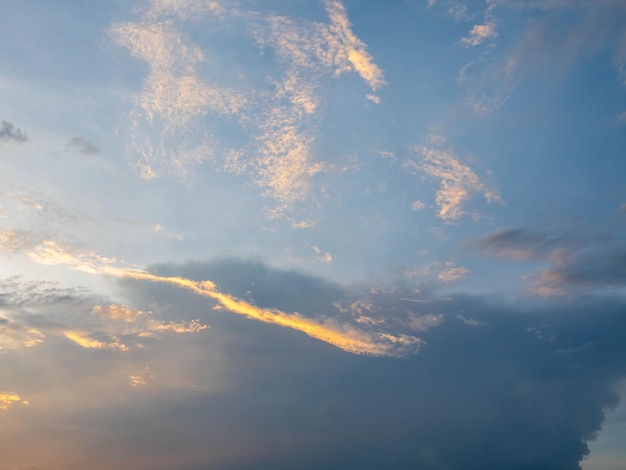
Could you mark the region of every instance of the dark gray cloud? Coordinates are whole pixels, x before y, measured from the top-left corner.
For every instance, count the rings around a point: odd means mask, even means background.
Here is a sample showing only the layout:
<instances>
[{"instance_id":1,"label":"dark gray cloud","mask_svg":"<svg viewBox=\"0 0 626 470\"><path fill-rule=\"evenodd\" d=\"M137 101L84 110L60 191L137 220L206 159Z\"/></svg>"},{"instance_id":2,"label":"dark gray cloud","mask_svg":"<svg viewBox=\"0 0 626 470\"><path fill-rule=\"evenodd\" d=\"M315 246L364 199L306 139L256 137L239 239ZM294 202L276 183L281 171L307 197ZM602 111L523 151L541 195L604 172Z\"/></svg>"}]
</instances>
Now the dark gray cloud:
<instances>
[{"instance_id":1,"label":"dark gray cloud","mask_svg":"<svg viewBox=\"0 0 626 470\"><path fill-rule=\"evenodd\" d=\"M544 308L510 304L491 298L457 296L445 301L405 302L406 292L370 295L304 276L238 260L222 260L218 262L153 267L157 273L213 280L226 289L262 300L267 307L307 309L332 308L337 302L364 301L376 303L383 318L409 310L416 315L443 314L445 321L424 335L426 343L419 354L402 360L355 356L287 329L261 324L211 309L212 304L189 293L144 282L123 280L120 287L137 303L161 301L180 311L205 311L213 327L213 339L219 342L229 381L227 390L180 403L162 415L115 415L110 424L120 431L129 451L138 448L147 453L194 456L184 468L247 469L334 468L408 468L464 470L575 470L588 451L587 444L600 430L605 411L619 403L614 387L626 374L626 347L619 333L626 328L625 305L621 299L583 298L574 304L555 304ZM148 424L167 417L176 419L176 439L171 430ZM160 446L168 441L167 452Z\"/></svg>"},{"instance_id":2,"label":"dark gray cloud","mask_svg":"<svg viewBox=\"0 0 626 470\"><path fill-rule=\"evenodd\" d=\"M21 129L17 128L11 123L3 119L0 119L0 142L9 142L20 143L24 142L28 140L28 136Z\"/></svg>"},{"instance_id":3,"label":"dark gray cloud","mask_svg":"<svg viewBox=\"0 0 626 470\"><path fill-rule=\"evenodd\" d=\"M214 262L153 266L150 272L216 282L221 289L270 307L307 314L352 315L337 305L376 306L367 311L375 319L388 322L400 332L405 318L443 315L443 323L421 334L426 342L418 354L401 359L365 357L351 354L292 330L254 321L213 308L215 301L172 286L128 279L119 280L120 293L130 307L154 311L167 318L199 318L212 325L209 335L151 344L149 356L141 348L127 352L81 349L58 336L27 350L10 350L0 358L34 370L25 378L21 368L8 367L4 380L22 385L17 391L36 404L36 390L56 390L63 396L90 397L90 407L81 399L53 412L16 415L15 426L9 418L0 434L0 452L11 462L17 442L27 446L29 460L52 470L80 468L235 470L420 468L426 470L577 470L590 442L601 428L605 411L619 403L615 387L626 375L626 346L622 337L626 327L624 300L588 296L570 304L511 304L496 298L458 295L439 300L433 296L422 303L403 301L411 295L402 287L379 294L358 286L342 286L296 272L274 269L262 263L225 258ZM61 289L50 283L27 283L15 278L0 283L0 307L27 328L51 332L59 329L50 319L61 318L64 329L74 317L86 328L83 318L96 300L85 291ZM127 375L148 365L157 383L184 372L199 387L129 389ZM73 450L63 462L49 459L50 451L23 442L20 431L69 441Z\"/></svg>"},{"instance_id":4,"label":"dark gray cloud","mask_svg":"<svg viewBox=\"0 0 626 470\"><path fill-rule=\"evenodd\" d=\"M626 285L626 237L619 228L604 231L594 230L583 224L575 224L565 228L551 231L537 231L521 228L501 230L490 235L474 244L473 248L482 254L502 259L539 260L548 263L547 268L540 271L533 279L534 287L547 294L565 293L582 287L592 289L616 288Z\"/></svg>"},{"instance_id":5,"label":"dark gray cloud","mask_svg":"<svg viewBox=\"0 0 626 470\"><path fill-rule=\"evenodd\" d=\"M100 151L93 143L86 139L81 137L74 137L68 142L67 147L74 152L78 153L82 155L87 156L96 154Z\"/></svg>"}]
</instances>

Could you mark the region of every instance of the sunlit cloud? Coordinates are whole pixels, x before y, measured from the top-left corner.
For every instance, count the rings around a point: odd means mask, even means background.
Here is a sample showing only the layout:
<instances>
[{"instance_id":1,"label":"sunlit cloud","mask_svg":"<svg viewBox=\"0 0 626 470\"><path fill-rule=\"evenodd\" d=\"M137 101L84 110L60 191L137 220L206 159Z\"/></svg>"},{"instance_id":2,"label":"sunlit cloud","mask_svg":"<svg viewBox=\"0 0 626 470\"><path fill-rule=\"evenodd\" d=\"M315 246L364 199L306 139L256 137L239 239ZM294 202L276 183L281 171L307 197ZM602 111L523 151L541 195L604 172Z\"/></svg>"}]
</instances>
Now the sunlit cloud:
<instances>
[{"instance_id":1,"label":"sunlit cloud","mask_svg":"<svg viewBox=\"0 0 626 470\"><path fill-rule=\"evenodd\" d=\"M372 90L376 90L385 84L382 71L373 61L372 56L366 51L366 46L352 31L345 7L339 0L325 0L325 6L331 22L329 29L330 34L326 35L337 73L342 73L345 71L355 70L368 84Z\"/></svg>"},{"instance_id":2,"label":"sunlit cloud","mask_svg":"<svg viewBox=\"0 0 626 470\"><path fill-rule=\"evenodd\" d=\"M426 207L424 203L422 201L416 200L411 205L411 209L412 211L416 211L424 209Z\"/></svg>"},{"instance_id":3,"label":"sunlit cloud","mask_svg":"<svg viewBox=\"0 0 626 470\"><path fill-rule=\"evenodd\" d=\"M496 29L495 23L490 22L485 24L480 24L474 25L468 36L461 39L462 43L468 46L477 46L489 39L494 38L498 36Z\"/></svg>"},{"instance_id":4,"label":"sunlit cloud","mask_svg":"<svg viewBox=\"0 0 626 470\"><path fill-rule=\"evenodd\" d=\"M34 262L50 265L64 265L77 270L92 274L102 274L119 278L125 278L167 284L192 291L198 295L210 298L217 302L217 307L260 322L272 324L302 332L311 337L328 343L351 353L381 356L400 356L416 352L423 341L419 338L403 334L398 335L385 332L364 330L331 317L310 318L296 312L290 313L271 308L261 308L229 294L219 291L216 285L210 280L196 281L181 277L161 276L145 271L114 266L114 260L93 253L83 254L66 251L54 241L47 241L28 254ZM149 333L182 329L186 331L199 331L205 327L193 322L186 326L156 323L146 318L145 314L131 311L123 307L103 308L97 307L93 313L104 315L118 321L123 325L127 323L139 323L148 327L144 330L131 330L135 333L142 331ZM127 346L117 341L112 334L114 340L108 342L86 336L82 332L72 330L65 336L83 347L98 348L116 348L124 350ZM122 328L120 335L127 331Z\"/></svg>"},{"instance_id":5,"label":"sunlit cloud","mask_svg":"<svg viewBox=\"0 0 626 470\"><path fill-rule=\"evenodd\" d=\"M319 107L319 86L322 76L356 72L373 91L385 84L382 71L374 62L365 45L353 32L344 6L338 1L324 2L330 23L298 21L284 17L226 8L217 2L195 2L159 1L150 3L138 22L117 23L111 26L110 35L117 44L127 48L133 56L149 64L150 71L138 100L139 108L131 135L134 150L138 156L135 166L142 179L158 178L164 165L169 162L176 173L184 177L189 176L189 169L206 162L219 171L246 175L258 185L268 202L266 214L272 218L284 217L298 205L309 204L313 201L311 180L318 173L331 170L331 166L313 157L311 148L316 136L308 128ZM243 21L261 48L272 48L278 62L277 73L262 84L248 84L240 89L209 85L210 78L200 72L201 64L207 61L203 48L182 32L179 23L214 15L234 24ZM200 131L200 119L210 114L215 118L231 116L235 118L247 140L236 150ZM153 130L162 135L158 145L149 135ZM367 93L367 99L379 104L380 97Z\"/></svg>"},{"instance_id":6,"label":"sunlit cloud","mask_svg":"<svg viewBox=\"0 0 626 470\"><path fill-rule=\"evenodd\" d=\"M146 367L138 371L134 374L129 375L128 379L131 386L135 388L139 387L146 386L150 380L154 378L154 377L151 373L150 367L146 366Z\"/></svg>"},{"instance_id":7,"label":"sunlit cloud","mask_svg":"<svg viewBox=\"0 0 626 470\"><path fill-rule=\"evenodd\" d=\"M0 316L0 353L4 350L19 349L25 347L32 347L42 343L46 335L41 331L31 326L25 325L14 319ZM0 315L2 310L0 307Z\"/></svg>"},{"instance_id":8,"label":"sunlit cloud","mask_svg":"<svg viewBox=\"0 0 626 470\"><path fill-rule=\"evenodd\" d=\"M112 341L108 342L95 339L90 337L88 332L81 331L67 331L63 333L65 337L83 348L92 349L118 349L126 352L129 348L124 344L120 342L118 338L112 337Z\"/></svg>"},{"instance_id":9,"label":"sunlit cloud","mask_svg":"<svg viewBox=\"0 0 626 470\"><path fill-rule=\"evenodd\" d=\"M10 409L17 405L27 405L30 403L26 400L23 400L19 395L11 392L4 391L0 391L0 410L5 411Z\"/></svg>"},{"instance_id":10,"label":"sunlit cloud","mask_svg":"<svg viewBox=\"0 0 626 470\"><path fill-rule=\"evenodd\" d=\"M444 282L452 282L464 277L470 273L469 269L462 267L452 267L443 270L437 275L438 279Z\"/></svg>"},{"instance_id":11,"label":"sunlit cloud","mask_svg":"<svg viewBox=\"0 0 626 470\"><path fill-rule=\"evenodd\" d=\"M483 183L470 167L460 162L452 149L447 146L445 139L439 136L431 136L425 145L414 147L413 151L417 155L417 159L409 158L403 162L403 167L408 171L414 173L421 172L440 180L440 186L436 194L436 203L439 208L438 217L446 221L455 221L465 214L463 207L465 202L474 194L482 194L487 202L502 202L499 192L495 189L490 188Z\"/></svg>"}]
</instances>

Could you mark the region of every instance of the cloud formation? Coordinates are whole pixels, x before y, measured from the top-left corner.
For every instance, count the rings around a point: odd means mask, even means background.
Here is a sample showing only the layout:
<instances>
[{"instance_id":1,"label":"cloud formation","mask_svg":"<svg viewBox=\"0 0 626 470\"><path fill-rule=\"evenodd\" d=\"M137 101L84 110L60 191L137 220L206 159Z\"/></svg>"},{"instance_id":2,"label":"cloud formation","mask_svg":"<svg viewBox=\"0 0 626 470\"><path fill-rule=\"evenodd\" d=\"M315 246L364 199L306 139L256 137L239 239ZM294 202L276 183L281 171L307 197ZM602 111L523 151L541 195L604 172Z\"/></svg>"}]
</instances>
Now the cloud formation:
<instances>
[{"instance_id":1,"label":"cloud formation","mask_svg":"<svg viewBox=\"0 0 626 470\"><path fill-rule=\"evenodd\" d=\"M28 141L28 136L21 129L17 128L11 123L3 119L0 119L0 142L22 143Z\"/></svg>"},{"instance_id":2,"label":"cloud formation","mask_svg":"<svg viewBox=\"0 0 626 470\"><path fill-rule=\"evenodd\" d=\"M212 280L197 281L175 276L161 276L146 271L115 266L117 260L104 257L92 252L84 253L66 248L52 240L46 240L27 253L30 259L38 264L49 265L61 265L91 274L102 274L122 279L131 279L166 284L189 290L200 296L207 297L217 302L218 307L256 321L277 325L299 331L311 337L330 344L351 353L378 356L400 356L415 353L422 342L420 338L407 334L396 334L383 330L367 330L330 316L322 315L314 319L296 312L288 313L275 308L260 308L244 300L220 291ZM109 335L113 340L108 342L92 341L79 331L72 331L68 338L84 347L104 348L109 347L124 348L114 335ZM112 319L133 318L150 327L144 333L166 330L172 328L184 327L180 325L164 325L145 320L143 314L127 317L116 314L127 310L109 309L110 316L115 313ZM196 329L197 324L190 324L187 328ZM123 327L125 322L119 322Z\"/></svg>"},{"instance_id":3,"label":"cloud formation","mask_svg":"<svg viewBox=\"0 0 626 470\"><path fill-rule=\"evenodd\" d=\"M470 167L461 163L443 137L432 135L428 140L426 144L414 147L413 151L418 159L410 158L405 160L402 164L405 169L414 174L421 172L440 180L440 186L436 193L436 203L439 208L438 217L446 221L455 221L465 214L463 207L465 202L470 198L473 193L478 193L483 195L487 202L503 202L498 190L490 188L482 182Z\"/></svg>"},{"instance_id":4,"label":"cloud formation","mask_svg":"<svg viewBox=\"0 0 626 470\"><path fill-rule=\"evenodd\" d=\"M612 231L592 229L585 224L580 223L549 231L540 231L518 228L498 231L478 242L477 247L483 254L503 259L526 260L541 260L549 265L530 278L533 291L544 296L571 295L577 292L610 289L618 289L626 286L626 239L620 230Z\"/></svg>"},{"instance_id":5,"label":"cloud formation","mask_svg":"<svg viewBox=\"0 0 626 470\"><path fill-rule=\"evenodd\" d=\"M461 42L467 46L477 46L489 39L494 38L498 36L496 29L495 23L491 22L484 24L480 24L474 25L470 32L468 36L461 39Z\"/></svg>"},{"instance_id":6,"label":"cloud formation","mask_svg":"<svg viewBox=\"0 0 626 470\"><path fill-rule=\"evenodd\" d=\"M513 469L542 468L577 470L600 426L606 410L616 406L618 399L614 386L625 375L624 360L626 352L619 332L626 319L620 299L585 299L573 304L519 309L487 297L460 296L423 303L406 302L401 299L409 293L400 287L394 292L379 294L369 301L348 301L340 306L345 315L354 315L364 322L389 321L393 315L380 317L379 312L395 312L410 307L419 318L414 328L423 328L426 341L420 355L400 360L374 360L323 348L319 343L276 343L275 349L260 357L257 350L278 332L239 322L229 316L219 326L223 334L234 333L238 347L230 350L229 364L237 373L231 376L233 388L189 405L189 410L202 409L212 416L220 409L220 432L244 441L253 436L262 441L260 448L230 456L226 465L210 465L211 455L199 456L194 463L224 468L346 468L417 467L426 469L509 468ZM283 279L280 273L265 267L268 281L253 287L253 295L277 303L285 287L309 293L292 301L306 304L332 301L337 294L322 284L289 272L289 283L273 284ZM232 272L223 280L233 291L249 289L249 279L259 280L257 265L235 262L171 265L159 269L185 277L209 277L221 269ZM159 288L156 284L123 281L127 294L153 300ZM193 306L193 299L181 291L170 300ZM281 443L286 432L295 437L288 450ZM199 415L197 425L206 430L207 421ZM392 381L394 387L379 386ZM442 316L425 314L434 310Z\"/></svg>"},{"instance_id":7,"label":"cloud formation","mask_svg":"<svg viewBox=\"0 0 626 470\"><path fill-rule=\"evenodd\" d=\"M86 156L94 155L98 153L99 149L93 143L86 139L81 137L74 137L67 143L67 147L72 151L80 154Z\"/></svg>"},{"instance_id":8,"label":"cloud formation","mask_svg":"<svg viewBox=\"0 0 626 470\"><path fill-rule=\"evenodd\" d=\"M272 218L284 217L296 208L314 202L311 181L318 174L332 168L312 154L315 133L308 130L315 121L320 105L320 82L327 77L356 72L373 92L385 84L382 70L375 64L364 43L353 33L345 8L340 1L324 1L330 23L305 21L222 6L216 2L152 2L143 12L140 21L113 24L110 29L111 36L118 45L126 47L133 56L147 63L150 71L138 100L140 110L136 115L131 134L134 150L140 155L136 165L141 177L148 179L157 177L168 161L179 174L186 175L191 166L209 162L215 170L245 175L258 186L269 203L266 213ZM277 62L271 75L262 83L239 78L239 88L209 84L220 82L219 77L211 78L202 65L208 60L206 54L216 55L218 51L202 47L182 31L184 23L200 18L218 18L262 51L269 47ZM235 124L248 140L239 148L233 148L206 133L207 124L218 126L225 122ZM161 145L154 145L150 137L155 131L161 135ZM379 103L380 97L368 94L368 100ZM238 64L241 70L247 71L247 64Z\"/></svg>"}]
</instances>

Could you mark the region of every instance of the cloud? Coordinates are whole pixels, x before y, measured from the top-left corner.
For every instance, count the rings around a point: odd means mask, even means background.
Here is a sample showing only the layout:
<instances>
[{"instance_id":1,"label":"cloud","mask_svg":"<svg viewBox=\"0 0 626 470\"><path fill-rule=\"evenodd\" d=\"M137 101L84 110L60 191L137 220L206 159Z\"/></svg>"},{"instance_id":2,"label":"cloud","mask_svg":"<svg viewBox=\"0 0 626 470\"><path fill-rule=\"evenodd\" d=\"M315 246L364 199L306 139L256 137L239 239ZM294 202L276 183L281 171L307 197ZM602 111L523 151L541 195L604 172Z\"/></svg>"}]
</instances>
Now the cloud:
<instances>
[{"instance_id":1,"label":"cloud","mask_svg":"<svg viewBox=\"0 0 626 470\"><path fill-rule=\"evenodd\" d=\"M46 240L27 253L30 259L38 264L51 265L61 265L91 274L101 274L123 279L130 279L165 284L188 290L199 296L207 297L217 302L217 307L259 322L272 324L298 331L351 353L379 356L400 356L416 352L422 342L419 338L403 334L395 334L385 331L369 331L341 321L334 317L322 315L317 318L311 318L296 312L290 313L274 308L260 308L242 299L220 291L212 280L194 281L190 279L174 276L160 276L146 271L115 266L117 260L104 257L92 252L82 253L73 249L69 250L52 240ZM79 331L72 331L69 338L83 347L117 347L118 342L114 335L110 335L114 340L108 343L96 339L93 343ZM162 325L154 328L165 330L175 327Z\"/></svg>"},{"instance_id":2,"label":"cloud","mask_svg":"<svg viewBox=\"0 0 626 470\"><path fill-rule=\"evenodd\" d=\"M464 213L463 206L473 193L481 193L488 202L502 202L499 192L486 186L470 168L459 161L451 148L446 148L446 140L438 136L431 136L425 145L414 147L413 151L418 156L419 160L410 158L404 161L402 165L408 171L412 173L422 172L441 181L439 189L436 194L436 203L439 208L438 217L446 221L458 220Z\"/></svg>"},{"instance_id":3,"label":"cloud","mask_svg":"<svg viewBox=\"0 0 626 470\"><path fill-rule=\"evenodd\" d=\"M78 137L74 137L68 142L66 146L72 151L80 154L86 156L98 154L99 150L93 143L88 140L84 138Z\"/></svg>"},{"instance_id":4,"label":"cloud","mask_svg":"<svg viewBox=\"0 0 626 470\"><path fill-rule=\"evenodd\" d=\"M471 272L468 269L463 267L453 267L442 270L438 275L438 279L444 282L452 282L457 280L465 276Z\"/></svg>"},{"instance_id":5,"label":"cloud","mask_svg":"<svg viewBox=\"0 0 626 470\"><path fill-rule=\"evenodd\" d=\"M21 129L17 128L11 123L3 119L0 119L0 142L22 143L28 141L28 136Z\"/></svg>"},{"instance_id":6,"label":"cloud","mask_svg":"<svg viewBox=\"0 0 626 470\"><path fill-rule=\"evenodd\" d=\"M147 385L149 380L155 376L151 376L150 367L146 366L146 367L133 374L129 376L129 380L132 387L139 387Z\"/></svg>"},{"instance_id":7,"label":"cloud","mask_svg":"<svg viewBox=\"0 0 626 470\"><path fill-rule=\"evenodd\" d=\"M328 252L323 252L320 248L316 246L311 247L314 253L314 259L319 262L330 263L332 263L333 259L332 255Z\"/></svg>"},{"instance_id":8,"label":"cloud","mask_svg":"<svg viewBox=\"0 0 626 470\"><path fill-rule=\"evenodd\" d=\"M398 359L353 355L282 328L269 328L260 322L247 322L236 316L210 312L214 338L165 350L149 365L133 362L111 370L110 354L84 354L80 362L71 350L47 348L45 354L21 355L19 364L37 372L36 364L43 363L46 379L34 383L24 393L54 424L55 448L68 446L74 451L57 453L25 443L29 461L55 468L113 468L126 469L155 466L227 469L288 468L405 468L465 470L469 468L546 469L576 470L601 426L606 411L618 404L617 384L626 376L626 349L622 337L626 322L623 299L591 297L568 303L518 305L485 296L453 295L444 300L432 294L422 303L401 300L416 294L402 285L365 297L363 286L347 287L295 272L275 269L259 263L232 259L149 267L151 275L202 284L201 279L211 278L238 297L251 296L259 308L309 312L330 311L338 301L337 315L361 319L364 326L390 328L399 344L406 340L398 332L419 331L423 341L419 355ZM118 279L121 296L141 310L103 307L104 318L126 324L153 306L165 303L180 312L206 309L205 298L172 284L128 277ZM28 413L11 420L8 412L0 434L0 451L8 462L24 462L12 439L42 429L41 414ZM195 387L157 391L161 373L154 367L181 349L187 354L174 356L179 370L198 357ZM226 379L216 390L206 386L217 381L207 363L217 354ZM50 390L49 381L58 377L64 388ZM72 400L58 402L57 395L69 395ZM88 432L97 422L99 433ZM109 436L103 448L101 435Z\"/></svg>"},{"instance_id":9,"label":"cloud","mask_svg":"<svg viewBox=\"0 0 626 470\"><path fill-rule=\"evenodd\" d=\"M155 179L167 165L182 177L189 177L190 168L208 162L216 170L246 176L259 187L267 202L266 214L271 218L290 217L290 213L315 202L311 180L319 173L332 170L332 166L316 159L312 151L315 136L311 129L320 106L320 83L324 78L355 71L373 91L385 84L382 71L374 62L365 45L353 32L344 7L339 1L324 2L330 23L297 20L259 12L228 8L216 2L195 2L162 1L151 3L142 13L139 21L114 23L109 30L112 39L150 67L142 92L137 98L139 108L135 114L130 137L138 158L135 165L141 178ZM258 50L264 55L265 48L273 49L269 57L276 59L271 72L262 83L254 83L246 77L249 64L237 64L241 71L238 88L210 84L220 82L219 74L209 77L203 65L209 56L219 56L222 50L212 50L184 33L185 25L200 18L209 19L217 15L222 29L234 30L238 37L253 39ZM238 149L211 135L210 129L225 122L228 126L237 125L241 137ZM366 95L376 103L378 96Z\"/></svg>"},{"instance_id":10,"label":"cloud","mask_svg":"<svg viewBox=\"0 0 626 470\"><path fill-rule=\"evenodd\" d=\"M209 327L196 320L175 322L171 321L167 322L158 318L150 311L133 310L123 305L111 304L99 304L96 298L79 289L61 289L53 283L39 282L25 282L16 277L0 282L0 309L5 312L6 317L0 316L0 350L17 350L41 345L52 337L63 337L84 348L91 349L115 349L128 352L131 348L143 348L146 341L160 340L163 334L175 334L198 333ZM91 310L90 316L85 314Z\"/></svg>"},{"instance_id":11,"label":"cloud","mask_svg":"<svg viewBox=\"0 0 626 470\"><path fill-rule=\"evenodd\" d=\"M485 22L474 26L469 35L461 40L468 47L478 45L498 35L496 27L500 18L507 20L513 15L522 20L514 37L508 30L500 31L501 46L486 53L482 52L459 70L458 81L466 92L466 104L480 116L485 116L501 108L518 87L526 81L537 76L546 76L547 70L551 79L564 79L582 59L605 52L613 56L613 64L622 78L624 52L622 26L626 13L623 2L609 0L597 2L588 2L577 0L533 1L518 1L500 0L487 3L484 13Z\"/></svg>"},{"instance_id":12,"label":"cloud","mask_svg":"<svg viewBox=\"0 0 626 470\"><path fill-rule=\"evenodd\" d=\"M474 246L481 253L498 258L520 260L540 260L548 263L549 268L540 270L536 275L529 278L534 291L542 296L571 295L577 291L612 289L626 286L626 239L620 230L611 231L592 229L586 224L578 223L558 229L539 231L519 228L502 230L489 235Z\"/></svg>"},{"instance_id":13,"label":"cloud","mask_svg":"<svg viewBox=\"0 0 626 470\"><path fill-rule=\"evenodd\" d=\"M414 328L424 328L425 342L419 355L396 360L347 355L336 349L228 316L218 322L221 338L227 338L225 347L230 386L222 391L169 405L186 419L166 451L158 448L149 450L158 454L194 456L191 465L222 469L287 468L410 468L464 470L471 468L547 468L577 470L604 418L604 413L619 402L615 386L624 377L626 352L620 332L626 324L622 299L588 298L572 304L516 306L491 298L460 295L419 304L400 301L409 293L399 285L397 290L365 300L344 299L342 314L391 322L396 312L409 308L416 317ZM254 296L287 309L293 301L304 306L334 301L338 292L320 280L244 262L215 262L155 267L165 275L187 278L217 278L235 292L250 289L250 279L262 281L252 287ZM120 441L136 436L154 443L166 435L152 425L171 412L157 403L125 420L121 409L114 429L123 429ZM157 284L126 279L121 284L126 295L142 303L164 298L182 308L195 308L197 299L184 291L164 292ZM298 294L289 300L280 297L293 288ZM220 463L214 449L228 449L231 444ZM259 445L241 450L249 438ZM207 435L218 436L207 444ZM290 446L283 445L288 434ZM143 449L134 441L133 449Z\"/></svg>"},{"instance_id":14,"label":"cloud","mask_svg":"<svg viewBox=\"0 0 626 470\"><path fill-rule=\"evenodd\" d=\"M462 38L461 42L467 46L477 46L489 39L494 38L498 36L496 29L495 23L490 22L485 24L480 24L474 25L470 32L469 31L469 36Z\"/></svg>"},{"instance_id":15,"label":"cloud","mask_svg":"<svg viewBox=\"0 0 626 470\"><path fill-rule=\"evenodd\" d=\"M0 391L0 411L5 411L10 409L16 405L28 405L28 401L24 400L18 395L12 392Z\"/></svg>"},{"instance_id":16,"label":"cloud","mask_svg":"<svg viewBox=\"0 0 626 470\"><path fill-rule=\"evenodd\" d=\"M382 71L374 64L372 56L367 52L365 44L352 32L345 8L341 2L337 0L325 0L324 4L331 22L326 35L337 73L341 73L353 69L366 81L372 90L376 90L385 84Z\"/></svg>"},{"instance_id":17,"label":"cloud","mask_svg":"<svg viewBox=\"0 0 626 470\"><path fill-rule=\"evenodd\" d=\"M418 200L415 200L411 205L411 209L412 211L416 211L421 210L425 208L425 204L422 202Z\"/></svg>"},{"instance_id":18,"label":"cloud","mask_svg":"<svg viewBox=\"0 0 626 470\"><path fill-rule=\"evenodd\" d=\"M65 337L83 348L92 349L118 349L123 351L127 351L128 347L119 341L117 337L112 337L110 342L106 342L91 338L87 332L81 331L67 331L63 333Z\"/></svg>"},{"instance_id":19,"label":"cloud","mask_svg":"<svg viewBox=\"0 0 626 470\"><path fill-rule=\"evenodd\" d=\"M6 350L17 349L25 347L32 347L42 343L45 338L45 334L36 328L24 324L12 319L0 317L0 353ZM1 300L0 305L2 305Z\"/></svg>"}]
</instances>

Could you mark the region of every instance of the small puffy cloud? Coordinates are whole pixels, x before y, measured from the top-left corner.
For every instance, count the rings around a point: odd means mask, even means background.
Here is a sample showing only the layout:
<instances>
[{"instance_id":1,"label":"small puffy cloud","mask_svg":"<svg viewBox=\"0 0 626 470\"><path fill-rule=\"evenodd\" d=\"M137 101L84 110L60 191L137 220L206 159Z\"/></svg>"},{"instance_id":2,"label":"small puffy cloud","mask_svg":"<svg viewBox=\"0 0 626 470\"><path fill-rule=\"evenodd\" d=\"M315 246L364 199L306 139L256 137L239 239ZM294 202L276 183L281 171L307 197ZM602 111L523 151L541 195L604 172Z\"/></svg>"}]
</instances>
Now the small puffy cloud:
<instances>
[{"instance_id":1,"label":"small puffy cloud","mask_svg":"<svg viewBox=\"0 0 626 470\"><path fill-rule=\"evenodd\" d=\"M379 96L371 94L367 94L366 97L369 100L375 103L376 104L380 104L381 100Z\"/></svg>"},{"instance_id":2,"label":"small puffy cloud","mask_svg":"<svg viewBox=\"0 0 626 470\"><path fill-rule=\"evenodd\" d=\"M464 277L471 272L467 269L459 266L460 267L453 267L447 268L443 270L437 275L438 279L446 283L455 281L463 277Z\"/></svg>"},{"instance_id":3,"label":"small puffy cloud","mask_svg":"<svg viewBox=\"0 0 626 470\"><path fill-rule=\"evenodd\" d=\"M333 259L332 255L328 252L326 252L322 250L318 247L317 246L313 246L311 247L314 253L314 259L319 262L328 263L332 263Z\"/></svg>"},{"instance_id":4,"label":"small puffy cloud","mask_svg":"<svg viewBox=\"0 0 626 470\"><path fill-rule=\"evenodd\" d=\"M461 39L461 42L467 46L477 46L489 39L497 37L498 35L495 24L494 22L488 22L485 24L480 24L474 25L470 32L468 36Z\"/></svg>"},{"instance_id":5,"label":"small puffy cloud","mask_svg":"<svg viewBox=\"0 0 626 470\"><path fill-rule=\"evenodd\" d=\"M81 137L73 137L67 144L67 148L76 153L86 156L97 154L99 150L93 143L86 139Z\"/></svg>"},{"instance_id":6,"label":"small puffy cloud","mask_svg":"<svg viewBox=\"0 0 626 470\"><path fill-rule=\"evenodd\" d=\"M17 128L11 123L3 119L0 119L0 142L22 143L28 141L28 136L21 129Z\"/></svg>"},{"instance_id":7,"label":"small puffy cloud","mask_svg":"<svg viewBox=\"0 0 626 470\"><path fill-rule=\"evenodd\" d=\"M421 210L425 208L425 204L421 201L417 200L413 202L411 206L412 211L416 211Z\"/></svg>"},{"instance_id":8,"label":"small puffy cloud","mask_svg":"<svg viewBox=\"0 0 626 470\"><path fill-rule=\"evenodd\" d=\"M5 411L10 409L17 405L27 405L30 403L26 400L23 400L18 394L10 392L4 391L0 391L0 411Z\"/></svg>"},{"instance_id":9,"label":"small puffy cloud","mask_svg":"<svg viewBox=\"0 0 626 470\"><path fill-rule=\"evenodd\" d=\"M118 338L112 337L110 341L103 341L90 337L90 333L83 331L78 331L68 331L64 332L64 336L79 346L88 349L118 349L126 352L129 348L124 344L120 342Z\"/></svg>"}]
</instances>

